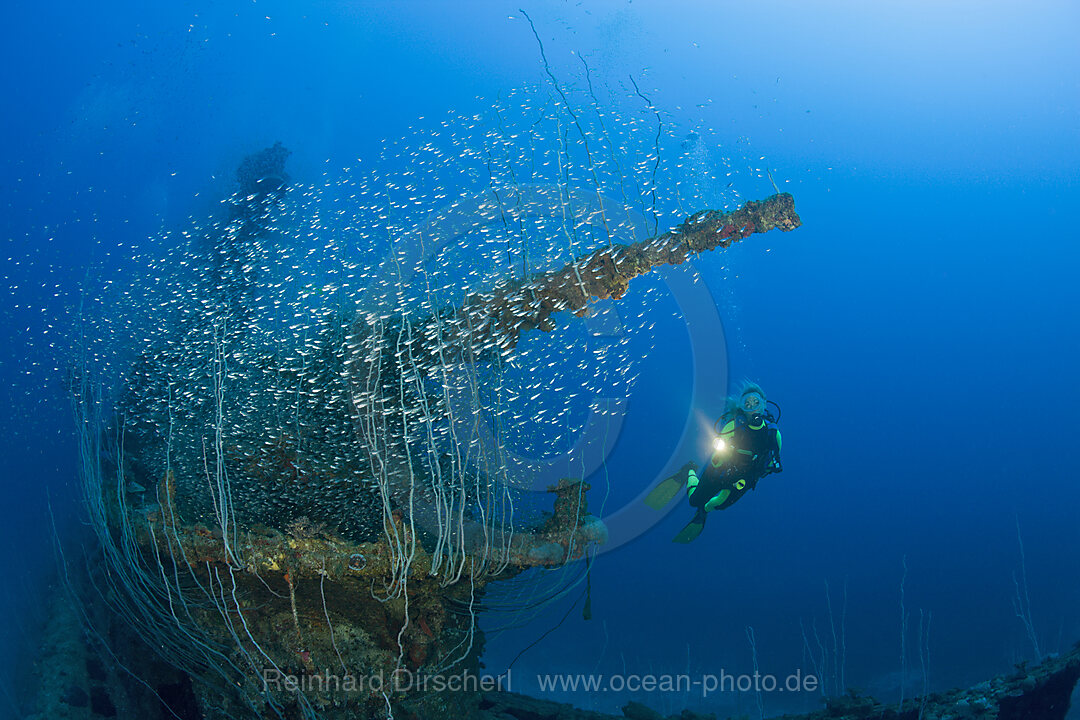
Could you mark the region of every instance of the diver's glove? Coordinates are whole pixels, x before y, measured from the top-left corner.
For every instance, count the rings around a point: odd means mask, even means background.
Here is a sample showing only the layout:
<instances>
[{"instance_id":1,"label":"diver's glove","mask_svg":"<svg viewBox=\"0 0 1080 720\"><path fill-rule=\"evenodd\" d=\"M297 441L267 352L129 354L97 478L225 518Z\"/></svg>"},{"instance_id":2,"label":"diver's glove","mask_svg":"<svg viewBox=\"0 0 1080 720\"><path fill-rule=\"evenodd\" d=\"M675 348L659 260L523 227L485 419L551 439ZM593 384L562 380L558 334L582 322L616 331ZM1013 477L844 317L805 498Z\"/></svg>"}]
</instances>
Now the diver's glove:
<instances>
[{"instance_id":1,"label":"diver's glove","mask_svg":"<svg viewBox=\"0 0 1080 720\"><path fill-rule=\"evenodd\" d=\"M783 469L779 459L774 457L766 466L761 476L762 477L770 474L782 472Z\"/></svg>"}]
</instances>

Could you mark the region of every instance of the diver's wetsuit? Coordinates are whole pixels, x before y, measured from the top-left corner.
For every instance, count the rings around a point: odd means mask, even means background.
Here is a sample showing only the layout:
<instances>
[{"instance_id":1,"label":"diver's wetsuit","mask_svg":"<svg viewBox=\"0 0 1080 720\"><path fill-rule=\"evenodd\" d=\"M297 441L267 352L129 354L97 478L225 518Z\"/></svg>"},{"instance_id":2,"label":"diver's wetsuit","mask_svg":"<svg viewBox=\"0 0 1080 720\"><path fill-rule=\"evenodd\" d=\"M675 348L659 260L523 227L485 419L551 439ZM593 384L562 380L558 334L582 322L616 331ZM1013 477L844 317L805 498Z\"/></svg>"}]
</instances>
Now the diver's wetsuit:
<instances>
[{"instance_id":1,"label":"diver's wetsuit","mask_svg":"<svg viewBox=\"0 0 1080 720\"><path fill-rule=\"evenodd\" d=\"M726 448L714 452L699 476L691 469L687 481L687 491L691 506L698 509L699 514L729 507L741 498L748 489L752 489L760 478L770 473L780 471L779 456L781 444L780 432L775 424L764 419L755 427L752 420L740 411L733 419L726 423L720 434Z\"/></svg>"}]
</instances>

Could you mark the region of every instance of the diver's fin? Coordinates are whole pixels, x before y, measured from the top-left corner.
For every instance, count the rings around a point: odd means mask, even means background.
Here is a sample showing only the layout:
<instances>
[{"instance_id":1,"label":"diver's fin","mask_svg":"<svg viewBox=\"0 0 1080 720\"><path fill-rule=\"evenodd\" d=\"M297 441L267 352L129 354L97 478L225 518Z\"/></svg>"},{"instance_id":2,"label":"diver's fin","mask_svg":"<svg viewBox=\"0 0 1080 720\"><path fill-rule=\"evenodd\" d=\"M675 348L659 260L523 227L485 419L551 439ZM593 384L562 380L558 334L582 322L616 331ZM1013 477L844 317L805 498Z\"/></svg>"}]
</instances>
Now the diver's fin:
<instances>
[{"instance_id":1,"label":"diver's fin","mask_svg":"<svg viewBox=\"0 0 1080 720\"><path fill-rule=\"evenodd\" d=\"M706 514L700 511L673 539L673 543L688 544L697 538L701 533L705 525Z\"/></svg>"},{"instance_id":2,"label":"diver's fin","mask_svg":"<svg viewBox=\"0 0 1080 720\"><path fill-rule=\"evenodd\" d=\"M685 480L677 475L668 478L664 480L653 489L646 497L644 501L646 505L655 510L661 510L678 495L678 494L685 486Z\"/></svg>"},{"instance_id":3,"label":"diver's fin","mask_svg":"<svg viewBox=\"0 0 1080 720\"><path fill-rule=\"evenodd\" d=\"M659 483L646 497L644 501L646 505L655 510L661 510L678 495L685 486L688 471L697 467L692 463L687 463L673 475Z\"/></svg>"}]
</instances>

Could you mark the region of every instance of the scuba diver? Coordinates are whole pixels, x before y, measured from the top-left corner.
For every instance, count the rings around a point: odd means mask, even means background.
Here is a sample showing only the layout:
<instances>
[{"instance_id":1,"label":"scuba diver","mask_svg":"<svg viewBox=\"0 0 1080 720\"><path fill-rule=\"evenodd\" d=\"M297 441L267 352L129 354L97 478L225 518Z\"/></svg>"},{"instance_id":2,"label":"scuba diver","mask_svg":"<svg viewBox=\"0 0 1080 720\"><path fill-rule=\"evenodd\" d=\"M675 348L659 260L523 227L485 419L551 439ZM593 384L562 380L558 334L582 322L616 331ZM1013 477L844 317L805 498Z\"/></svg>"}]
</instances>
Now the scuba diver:
<instances>
[{"instance_id":1,"label":"scuba diver","mask_svg":"<svg viewBox=\"0 0 1080 720\"><path fill-rule=\"evenodd\" d=\"M672 541L685 544L695 540L704 528L707 513L728 508L736 502L749 490L755 489L758 481L766 475L783 471L780 461L781 437L777 424L779 416L773 416L767 406L770 402L780 411L776 402L767 401L764 391L756 383L746 382L738 398L729 398L725 412L716 422L716 434L710 459L700 474L692 462L661 483L645 498L646 504L659 511L681 491L684 482L690 505L696 509L695 516Z\"/></svg>"}]
</instances>

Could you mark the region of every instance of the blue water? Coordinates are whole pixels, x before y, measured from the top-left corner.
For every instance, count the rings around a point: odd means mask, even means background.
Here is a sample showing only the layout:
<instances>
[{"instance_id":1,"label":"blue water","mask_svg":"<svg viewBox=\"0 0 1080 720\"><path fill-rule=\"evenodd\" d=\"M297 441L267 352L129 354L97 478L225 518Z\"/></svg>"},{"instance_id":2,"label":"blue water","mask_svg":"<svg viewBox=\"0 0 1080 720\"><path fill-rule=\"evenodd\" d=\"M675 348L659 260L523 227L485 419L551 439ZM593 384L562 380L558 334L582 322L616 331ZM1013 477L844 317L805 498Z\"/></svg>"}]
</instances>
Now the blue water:
<instances>
[{"instance_id":1,"label":"blue water","mask_svg":"<svg viewBox=\"0 0 1080 720\"><path fill-rule=\"evenodd\" d=\"M536 693L536 672L750 672L753 660L745 628L753 627L762 672L808 670L798 623L827 628L826 582L836 624L845 601L846 684L889 696L899 686L903 563L909 680L921 672L915 649L920 611L931 617L929 686L936 689L975 683L1034 655L1013 603L1022 536L1033 621L1043 652L1065 651L1080 638L1080 497L1074 464L1080 342L1080 252L1075 221L1080 163L1080 10L1072 3L679 3L611 2L527 4L557 77L580 77L579 53L612 86L633 75L674 124L703 130L765 166L794 198L805 225L795 233L760 236L694 262L723 318L723 352L705 359L732 384L753 377L783 406L784 470L709 524L690 547L669 542L690 514L683 506L593 562L591 573L593 619L583 620L580 608L514 664L515 689ZM61 527L77 512L76 452L65 370L81 285L92 262L123 284L133 248L213 206L243 155L281 140L292 149L291 175L311 184L374 158L383 140L403 137L418 119L479 112L510 89L547 82L534 38L516 5L488 2L243 3L7 4L0 13L2 230L5 303L0 316L0 372L4 377L0 530L4 583L0 666L8 679L26 662L53 567L51 510ZM699 397L690 384L693 333L674 306L664 310L604 477L592 479L612 511L635 501L669 461L689 416L719 412L723 399ZM496 671L564 617L577 591L532 622L490 641L484 661ZM752 694L702 700L635 694L668 713L686 704L722 712L756 712ZM627 698L552 692L550 697L610 712ZM765 698L765 713L815 708L812 696ZM738 188L747 199L772 194L767 180Z\"/></svg>"}]
</instances>

